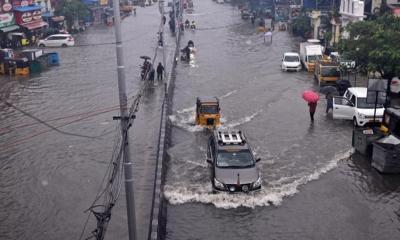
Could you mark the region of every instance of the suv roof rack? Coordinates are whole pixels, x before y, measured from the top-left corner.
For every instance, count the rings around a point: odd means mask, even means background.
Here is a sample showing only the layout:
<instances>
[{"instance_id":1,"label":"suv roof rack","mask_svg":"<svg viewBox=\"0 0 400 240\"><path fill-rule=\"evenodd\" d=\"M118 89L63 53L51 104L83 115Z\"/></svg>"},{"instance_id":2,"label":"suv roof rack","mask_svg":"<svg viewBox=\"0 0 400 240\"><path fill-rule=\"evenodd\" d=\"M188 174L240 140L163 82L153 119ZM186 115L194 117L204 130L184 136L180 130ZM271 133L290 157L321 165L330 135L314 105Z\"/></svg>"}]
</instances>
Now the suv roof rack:
<instances>
[{"instance_id":1,"label":"suv roof rack","mask_svg":"<svg viewBox=\"0 0 400 240\"><path fill-rule=\"evenodd\" d=\"M246 143L244 136L241 131L217 131L217 135L218 143L224 145L229 144L233 145L234 144L242 144Z\"/></svg>"}]
</instances>

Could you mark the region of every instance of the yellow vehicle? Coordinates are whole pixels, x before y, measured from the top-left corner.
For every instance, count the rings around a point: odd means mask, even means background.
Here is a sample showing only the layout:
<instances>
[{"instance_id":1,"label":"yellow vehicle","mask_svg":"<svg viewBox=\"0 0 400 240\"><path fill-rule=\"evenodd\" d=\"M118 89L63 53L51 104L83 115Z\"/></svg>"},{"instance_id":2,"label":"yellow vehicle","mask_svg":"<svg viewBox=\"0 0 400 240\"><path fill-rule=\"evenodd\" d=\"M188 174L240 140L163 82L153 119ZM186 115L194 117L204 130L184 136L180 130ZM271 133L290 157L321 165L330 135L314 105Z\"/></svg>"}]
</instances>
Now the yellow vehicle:
<instances>
[{"instance_id":1,"label":"yellow vehicle","mask_svg":"<svg viewBox=\"0 0 400 240\"><path fill-rule=\"evenodd\" d=\"M325 60L320 60L315 63L314 75L314 79L319 82L318 83L320 86L323 85L335 84L340 78L340 68L339 63Z\"/></svg>"},{"instance_id":2,"label":"yellow vehicle","mask_svg":"<svg viewBox=\"0 0 400 240\"><path fill-rule=\"evenodd\" d=\"M204 126L206 127L213 128L221 124L220 119L220 111L219 102L218 98L214 97L198 97L196 103L196 119L195 121L196 125Z\"/></svg>"}]
</instances>

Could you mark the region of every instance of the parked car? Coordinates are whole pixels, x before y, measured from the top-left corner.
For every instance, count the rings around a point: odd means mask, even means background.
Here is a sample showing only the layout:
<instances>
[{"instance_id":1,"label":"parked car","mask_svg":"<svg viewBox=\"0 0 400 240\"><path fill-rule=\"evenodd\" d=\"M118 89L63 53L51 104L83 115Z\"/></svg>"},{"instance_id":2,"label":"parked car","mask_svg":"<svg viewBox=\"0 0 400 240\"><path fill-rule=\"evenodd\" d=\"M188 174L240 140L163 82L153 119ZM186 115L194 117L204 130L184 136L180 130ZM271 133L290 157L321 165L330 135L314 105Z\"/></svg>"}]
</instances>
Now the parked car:
<instances>
[{"instance_id":1,"label":"parked car","mask_svg":"<svg viewBox=\"0 0 400 240\"><path fill-rule=\"evenodd\" d=\"M250 147L241 131L214 131L208 142L207 151L207 162L211 173L210 178L212 185L213 192L223 191L232 193L237 192L248 192L258 190L260 190L262 181L258 170L255 163L261 160L259 159L255 159Z\"/></svg>"},{"instance_id":2,"label":"parked car","mask_svg":"<svg viewBox=\"0 0 400 240\"><path fill-rule=\"evenodd\" d=\"M299 71L303 68L302 67L299 54L297 53L291 52L287 52L285 53L284 53L282 58L281 69L284 71Z\"/></svg>"},{"instance_id":3,"label":"parked car","mask_svg":"<svg viewBox=\"0 0 400 240\"><path fill-rule=\"evenodd\" d=\"M38 45L38 46L43 47L62 47L73 46L75 45L74 38L69 34L53 34L55 35L50 35L50 36L44 39L39 40Z\"/></svg>"},{"instance_id":4,"label":"parked car","mask_svg":"<svg viewBox=\"0 0 400 240\"><path fill-rule=\"evenodd\" d=\"M333 119L342 119L353 120L354 126L363 126L369 123L374 122L382 122L383 115L385 109L382 104L377 104L375 110L375 103L367 103L367 88L363 87L352 87L348 88L342 97L334 97L333 106ZM375 114L375 119L373 118Z\"/></svg>"}]
</instances>

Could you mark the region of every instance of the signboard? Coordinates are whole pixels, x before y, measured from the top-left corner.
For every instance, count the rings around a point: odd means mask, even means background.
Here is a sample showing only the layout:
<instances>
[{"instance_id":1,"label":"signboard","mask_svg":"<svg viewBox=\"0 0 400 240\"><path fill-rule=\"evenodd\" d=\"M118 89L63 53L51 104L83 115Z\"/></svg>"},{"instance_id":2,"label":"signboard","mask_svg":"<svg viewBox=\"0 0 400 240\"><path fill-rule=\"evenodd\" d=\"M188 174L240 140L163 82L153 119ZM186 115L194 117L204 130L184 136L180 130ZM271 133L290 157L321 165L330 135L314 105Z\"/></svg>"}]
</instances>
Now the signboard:
<instances>
[{"instance_id":1,"label":"signboard","mask_svg":"<svg viewBox=\"0 0 400 240\"><path fill-rule=\"evenodd\" d=\"M386 79L368 79L368 91L372 91L385 92L387 91L388 80Z\"/></svg>"},{"instance_id":2,"label":"signboard","mask_svg":"<svg viewBox=\"0 0 400 240\"><path fill-rule=\"evenodd\" d=\"M99 0L99 4L102 6L108 5L108 0Z\"/></svg>"},{"instance_id":3,"label":"signboard","mask_svg":"<svg viewBox=\"0 0 400 240\"><path fill-rule=\"evenodd\" d=\"M7 13L11 13L13 9L13 7L10 0L0 0L0 14Z\"/></svg>"},{"instance_id":4,"label":"signboard","mask_svg":"<svg viewBox=\"0 0 400 240\"><path fill-rule=\"evenodd\" d=\"M42 15L41 10L32 10L34 11L20 12L15 12L15 20L17 24L24 24L36 22L41 22L42 20Z\"/></svg>"},{"instance_id":5,"label":"signboard","mask_svg":"<svg viewBox=\"0 0 400 240\"><path fill-rule=\"evenodd\" d=\"M388 81L387 79L368 79L367 96L367 103L372 104L385 104L387 99L387 94L386 96Z\"/></svg>"},{"instance_id":6,"label":"signboard","mask_svg":"<svg viewBox=\"0 0 400 240\"><path fill-rule=\"evenodd\" d=\"M0 28L6 27L12 25L16 24L15 23L15 21L13 13L3 13L1 14L0 15Z\"/></svg>"},{"instance_id":7,"label":"signboard","mask_svg":"<svg viewBox=\"0 0 400 240\"><path fill-rule=\"evenodd\" d=\"M13 7L27 6L33 4L33 0L12 0L12 6L13 4ZM8 0L10 1L11 1L11 0Z\"/></svg>"}]
</instances>

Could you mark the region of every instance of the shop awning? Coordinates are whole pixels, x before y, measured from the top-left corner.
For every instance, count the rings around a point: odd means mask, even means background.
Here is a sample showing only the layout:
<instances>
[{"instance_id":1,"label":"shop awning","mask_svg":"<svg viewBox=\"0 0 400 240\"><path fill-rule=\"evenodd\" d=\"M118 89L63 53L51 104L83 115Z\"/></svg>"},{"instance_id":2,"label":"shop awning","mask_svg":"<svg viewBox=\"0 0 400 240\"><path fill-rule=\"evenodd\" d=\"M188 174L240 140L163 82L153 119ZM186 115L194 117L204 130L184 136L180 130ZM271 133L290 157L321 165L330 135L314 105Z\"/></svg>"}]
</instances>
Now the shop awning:
<instances>
[{"instance_id":1,"label":"shop awning","mask_svg":"<svg viewBox=\"0 0 400 240\"><path fill-rule=\"evenodd\" d=\"M39 10L43 7L35 5L34 5L30 6L22 6L16 7L15 6L14 11L23 12L32 11Z\"/></svg>"},{"instance_id":2,"label":"shop awning","mask_svg":"<svg viewBox=\"0 0 400 240\"><path fill-rule=\"evenodd\" d=\"M29 23L25 24L21 24L21 26L26 28L30 30L36 29L39 28L46 26L48 26L48 24L47 23L43 21L41 21L37 22Z\"/></svg>"},{"instance_id":3,"label":"shop awning","mask_svg":"<svg viewBox=\"0 0 400 240\"><path fill-rule=\"evenodd\" d=\"M11 25L13 26L9 26L1 28L0 27L0 31L2 31L4 33L19 29L20 27L17 25Z\"/></svg>"}]
</instances>

